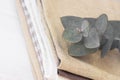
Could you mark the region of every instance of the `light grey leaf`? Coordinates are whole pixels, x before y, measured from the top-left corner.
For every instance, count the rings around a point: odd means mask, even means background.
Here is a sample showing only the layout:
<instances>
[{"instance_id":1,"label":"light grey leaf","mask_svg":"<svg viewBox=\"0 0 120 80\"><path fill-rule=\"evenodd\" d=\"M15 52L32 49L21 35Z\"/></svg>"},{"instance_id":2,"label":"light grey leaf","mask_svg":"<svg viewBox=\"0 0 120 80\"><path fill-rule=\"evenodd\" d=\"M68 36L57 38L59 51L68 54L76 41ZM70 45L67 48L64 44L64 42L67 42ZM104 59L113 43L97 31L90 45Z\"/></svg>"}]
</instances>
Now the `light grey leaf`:
<instances>
[{"instance_id":1,"label":"light grey leaf","mask_svg":"<svg viewBox=\"0 0 120 80\"><path fill-rule=\"evenodd\" d=\"M82 32L81 34L78 28L69 28L68 30L68 28L64 30L63 35L62 35L64 39L71 43L76 43L80 41L81 41L82 37Z\"/></svg>"},{"instance_id":2,"label":"light grey leaf","mask_svg":"<svg viewBox=\"0 0 120 80\"><path fill-rule=\"evenodd\" d=\"M109 23L107 28L104 34L104 35L106 39L110 39L115 37L114 34L115 36L114 31L114 29L112 25Z\"/></svg>"},{"instance_id":3,"label":"light grey leaf","mask_svg":"<svg viewBox=\"0 0 120 80\"><path fill-rule=\"evenodd\" d=\"M107 41L107 40L105 36L102 36L101 40L100 41L100 49Z\"/></svg>"},{"instance_id":4,"label":"light grey leaf","mask_svg":"<svg viewBox=\"0 0 120 80\"><path fill-rule=\"evenodd\" d=\"M104 34L104 33L106 30L108 23L108 18L106 14L101 14L103 15L100 15L96 21L95 26L99 34L100 35Z\"/></svg>"},{"instance_id":5,"label":"light grey leaf","mask_svg":"<svg viewBox=\"0 0 120 80\"><path fill-rule=\"evenodd\" d=\"M95 23L97 19L95 18L83 18L89 22L90 27L95 27Z\"/></svg>"},{"instance_id":6,"label":"light grey leaf","mask_svg":"<svg viewBox=\"0 0 120 80\"><path fill-rule=\"evenodd\" d=\"M113 32L111 31L109 33L110 36L111 35L113 34L114 31L114 34L113 37L114 35L114 40L112 45L111 48L112 49L117 48L119 51L120 53L120 21L109 21L109 23L114 27L110 27L112 28L110 29L113 30ZM111 34L110 33L111 32Z\"/></svg>"},{"instance_id":7,"label":"light grey leaf","mask_svg":"<svg viewBox=\"0 0 120 80\"><path fill-rule=\"evenodd\" d=\"M109 21L113 27L114 32L115 36L114 34L115 37L115 40L120 40L120 21Z\"/></svg>"},{"instance_id":8,"label":"light grey leaf","mask_svg":"<svg viewBox=\"0 0 120 80\"><path fill-rule=\"evenodd\" d=\"M109 39L107 39L107 41L103 47L102 48L101 55L102 59L108 52L111 48L113 42L113 38Z\"/></svg>"},{"instance_id":9,"label":"light grey leaf","mask_svg":"<svg viewBox=\"0 0 120 80\"><path fill-rule=\"evenodd\" d=\"M76 44L72 44L69 48L68 51L69 55L74 56L84 56L89 54L94 53L97 51L97 48L91 49L85 47L83 43L74 43Z\"/></svg>"},{"instance_id":10,"label":"light grey leaf","mask_svg":"<svg viewBox=\"0 0 120 80\"><path fill-rule=\"evenodd\" d=\"M82 23L81 28L81 32L83 32L83 36L86 37L88 37L89 29L90 26L88 21L87 20L83 20Z\"/></svg>"},{"instance_id":11,"label":"light grey leaf","mask_svg":"<svg viewBox=\"0 0 120 80\"><path fill-rule=\"evenodd\" d=\"M104 34L104 35L107 40L105 44L103 45L101 53L101 57L103 57L107 54L110 49L111 49L114 38L114 31L112 26L109 22L107 29Z\"/></svg>"},{"instance_id":12,"label":"light grey leaf","mask_svg":"<svg viewBox=\"0 0 120 80\"><path fill-rule=\"evenodd\" d=\"M113 42L110 50L112 50L116 48L118 48L119 44L119 40L114 40Z\"/></svg>"},{"instance_id":13,"label":"light grey leaf","mask_svg":"<svg viewBox=\"0 0 120 80\"><path fill-rule=\"evenodd\" d=\"M120 39L118 43L118 49L120 53Z\"/></svg>"},{"instance_id":14,"label":"light grey leaf","mask_svg":"<svg viewBox=\"0 0 120 80\"><path fill-rule=\"evenodd\" d=\"M74 28L78 27L78 29L81 25L81 23L83 19L79 17L71 16L63 16L65 17L61 17L61 21L63 25L64 28L68 28L73 27L71 28L75 27Z\"/></svg>"},{"instance_id":15,"label":"light grey leaf","mask_svg":"<svg viewBox=\"0 0 120 80\"><path fill-rule=\"evenodd\" d=\"M98 48L100 46L100 42L98 33L95 28L91 28L89 31L89 33L88 37L85 37L84 40L84 44L86 48Z\"/></svg>"}]
</instances>

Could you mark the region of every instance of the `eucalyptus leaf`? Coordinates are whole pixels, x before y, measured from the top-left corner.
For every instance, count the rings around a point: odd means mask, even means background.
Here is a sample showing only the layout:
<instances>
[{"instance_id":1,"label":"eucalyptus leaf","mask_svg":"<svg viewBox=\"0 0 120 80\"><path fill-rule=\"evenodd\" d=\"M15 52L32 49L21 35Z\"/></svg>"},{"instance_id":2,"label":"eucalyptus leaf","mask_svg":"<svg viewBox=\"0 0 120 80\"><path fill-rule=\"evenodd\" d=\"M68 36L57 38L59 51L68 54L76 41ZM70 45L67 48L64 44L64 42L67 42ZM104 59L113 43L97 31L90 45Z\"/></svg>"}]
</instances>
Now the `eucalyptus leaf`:
<instances>
[{"instance_id":1,"label":"eucalyptus leaf","mask_svg":"<svg viewBox=\"0 0 120 80\"><path fill-rule=\"evenodd\" d=\"M113 49L117 48L119 51L120 53L120 21L109 21L109 23L114 27L110 28L115 32L113 33L111 33L112 34L114 34L114 40L112 44L111 49ZM110 34L109 32L109 36Z\"/></svg>"},{"instance_id":2,"label":"eucalyptus leaf","mask_svg":"<svg viewBox=\"0 0 120 80\"><path fill-rule=\"evenodd\" d=\"M112 50L116 48L118 48L119 44L119 40L114 40L112 44L111 49Z\"/></svg>"},{"instance_id":3,"label":"eucalyptus leaf","mask_svg":"<svg viewBox=\"0 0 120 80\"><path fill-rule=\"evenodd\" d=\"M102 34L106 37L104 38L110 39L115 37L114 34L115 36L114 31L115 33L113 26L109 23L107 28L104 34Z\"/></svg>"},{"instance_id":4,"label":"eucalyptus leaf","mask_svg":"<svg viewBox=\"0 0 120 80\"><path fill-rule=\"evenodd\" d=\"M78 28L69 28L68 30L68 28L64 30L63 34L63 38L69 42L72 43L76 43L80 41L81 41L82 37L82 35L79 30Z\"/></svg>"},{"instance_id":5,"label":"eucalyptus leaf","mask_svg":"<svg viewBox=\"0 0 120 80\"><path fill-rule=\"evenodd\" d=\"M89 54L94 53L97 51L97 48L91 49L85 47L83 43L75 43L77 44L72 44L68 49L68 51L69 55L74 56L84 56Z\"/></svg>"},{"instance_id":6,"label":"eucalyptus leaf","mask_svg":"<svg viewBox=\"0 0 120 80\"><path fill-rule=\"evenodd\" d=\"M104 57L108 52L111 48L112 46L112 44L114 40L114 31L112 26L109 22L106 32L105 31L104 35L107 40L105 44L103 45L101 53L101 57Z\"/></svg>"},{"instance_id":7,"label":"eucalyptus leaf","mask_svg":"<svg viewBox=\"0 0 120 80\"><path fill-rule=\"evenodd\" d=\"M108 18L106 14L101 14L103 15L100 15L96 21L95 26L99 34L100 35L104 34L104 33L106 30L108 23Z\"/></svg>"},{"instance_id":8,"label":"eucalyptus leaf","mask_svg":"<svg viewBox=\"0 0 120 80\"><path fill-rule=\"evenodd\" d=\"M72 28L70 27L74 28L72 27L76 28L78 27L79 28L80 27L83 20L82 18L73 16L63 16L65 17L61 17L61 21L63 25L64 28Z\"/></svg>"},{"instance_id":9,"label":"eucalyptus leaf","mask_svg":"<svg viewBox=\"0 0 120 80\"><path fill-rule=\"evenodd\" d=\"M90 27L95 27L96 18L83 18L88 21L90 25Z\"/></svg>"},{"instance_id":10,"label":"eucalyptus leaf","mask_svg":"<svg viewBox=\"0 0 120 80\"><path fill-rule=\"evenodd\" d=\"M86 48L98 48L100 46L100 42L98 33L95 28L91 28L89 31L89 33L88 37L85 37L84 40L84 44Z\"/></svg>"},{"instance_id":11,"label":"eucalyptus leaf","mask_svg":"<svg viewBox=\"0 0 120 80\"><path fill-rule=\"evenodd\" d=\"M106 37L103 35L100 41L100 48L102 48L107 41Z\"/></svg>"},{"instance_id":12,"label":"eucalyptus leaf","mask_svg":"<svg viewBox=\"0 0 120 80\"><path fill-rule=\"evenodd\" d=\"M82 33L83 31L83 36L86 37L88 37L89 30L90 26L89 22L87 20L83 20L82 22L81 29Z\"/></svg>"},{"instance_id":13,"label":"eucalyptus leaf","mask_svg":"<svg viewBox=\"0 0 120 80\"><path fill-rule=\"evenodd\" d=\"M109 21L113 27L114 32L115 40L120 40L120 21Z\"/></svg>"},{"instance_id":14,"label":"eucalyptus leaf","mask_svg":"<svg viewBox=\"0 0 120 80\"><path fill-rule=\"evenodd\" d=\"M112 37L111 39L107 39L107 41L103 47L102 48L101 55L102 59L108 52L111 48L113 41Z\"/></svg>"},{"instance_id":15,"label":"eucalyptus leaf","mask_svg":"<svg viewBox=\"0 0 120 80\"><path fill-rule=\"evenodd\" d=\"M120 39L118 43L118 49L120 53Z\"/></svg>"},{"instance_id":16,"label":"eucalyptus leaf","mask_svg":"<svg viewBox=\"0 0 120 80\"><path fill-rule=\"evenodd\" d=\"M120 40L114 40L111 47L111 50L116 48L117 49L118 49L120 53Z\"/></svg>"}]
</instances>

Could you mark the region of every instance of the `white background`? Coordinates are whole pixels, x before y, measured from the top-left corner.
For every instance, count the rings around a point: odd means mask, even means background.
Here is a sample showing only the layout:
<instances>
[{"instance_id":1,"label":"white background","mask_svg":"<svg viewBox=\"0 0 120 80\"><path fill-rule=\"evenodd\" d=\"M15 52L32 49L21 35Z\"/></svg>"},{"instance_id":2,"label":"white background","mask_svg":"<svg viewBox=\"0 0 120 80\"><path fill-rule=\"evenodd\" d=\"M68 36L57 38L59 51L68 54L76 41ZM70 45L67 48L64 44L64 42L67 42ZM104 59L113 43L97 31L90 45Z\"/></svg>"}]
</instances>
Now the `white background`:
<instances>
[{"instance_id":1,"label":"white background","mask_svg":"<svg viewBox=\"0 0 120 80\"><path fill-rule=\"evenodd\" d=\"M26 48L25 42L21 28L21 27L18 15L17 16L16 0L0 0L0 80L33 80L33 78L31 66L28 55Z\"/></svg>"}]
</instances>

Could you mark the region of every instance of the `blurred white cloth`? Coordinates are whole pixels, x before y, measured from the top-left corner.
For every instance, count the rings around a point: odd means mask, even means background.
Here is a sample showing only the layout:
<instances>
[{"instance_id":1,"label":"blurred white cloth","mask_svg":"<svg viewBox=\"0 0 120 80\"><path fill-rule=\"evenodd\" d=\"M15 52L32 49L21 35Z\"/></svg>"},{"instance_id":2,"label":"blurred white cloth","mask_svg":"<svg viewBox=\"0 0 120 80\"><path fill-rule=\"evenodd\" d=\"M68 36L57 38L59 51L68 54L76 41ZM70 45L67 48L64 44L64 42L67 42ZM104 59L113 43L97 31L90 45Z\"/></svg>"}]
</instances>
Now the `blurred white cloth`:
<instances>
[{"instance_id":1,"label":"blurred white cloth","mask_svg":"<svg viewBox=\"0 0 120 80\"><path fill-rule=\"evenodd\" d=\"M33 76L32 74L30 61L27 53L25 42L22 32L20 23L19 19L17 15L16 0L0 0L0 80L33 80Z\"/></svg>"}]
</instances>

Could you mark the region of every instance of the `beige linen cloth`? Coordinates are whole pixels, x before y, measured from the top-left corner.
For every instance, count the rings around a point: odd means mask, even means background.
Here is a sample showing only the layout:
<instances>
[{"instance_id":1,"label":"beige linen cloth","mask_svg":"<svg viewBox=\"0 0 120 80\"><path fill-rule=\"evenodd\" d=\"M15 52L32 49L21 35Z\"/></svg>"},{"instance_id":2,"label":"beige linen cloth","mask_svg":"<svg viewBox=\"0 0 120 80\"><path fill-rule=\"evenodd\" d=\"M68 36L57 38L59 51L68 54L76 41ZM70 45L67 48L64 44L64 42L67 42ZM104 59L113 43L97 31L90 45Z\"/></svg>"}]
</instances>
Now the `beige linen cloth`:
<instances>
[{"instance_id":1,"label":"beige linen cloth","mask_svg":"<svg viewBox=\"0 0 120 80\"><path fill-rule=\"evenodd\" d=\"M105 58L101 59L100 57L100 53L98 50L98 52L94 54L88 55L84 57L75 58L68 55L67 48L68 44L63 40L62 35L63 30L64 30L59 17L71 15L72 16L87 17L91 17L95 18L99 16L100 14L105 13L108 15L110 21L111 20L120 20L120 0L79 0L40 0L42 5L43 5L44 12L46 21L47 21L48 27L51 33L52 39L54 43L55 48L59 59L60 59L60 64L58 65L58 69L64 70L70 72L74 74L81 75L92 79L99 80L120 80L120 57L120 53L116 50L111 51ZM33 72L35 75L36 80L43 80L41 71L39 63L35 54L35 52L30 35L28 30L27 25L24 14L23 13L19 0L17 0L17 3L19 11L19 15L20 15L23 27L22 26L23 30L27 45L30 56L31 62L33 66Z\"/></svg>"},{"instance_id":2,"label":"beige linen cloth","mask_svg":"<svg viewBox=\"0 0 120 80\"><path fill-rule=\"evenodd\" d=\"M116 50L111 51L106 57L101 59L100 57L100 53L99 51L96 53L82 57L76 58L69 56L67 50L68 49L67 46L68 46L64 39L62 37L63 27L60 20L60 17L65 16L72 15L70 16L88 17L96 18L97 17L103 13L106 13L108 16L110 21L111 20L120 20L120 0L42 0L42 3L46 20L51 33L52 38L57 52L57 54L60 60L60 65L59 63L58 69L64 70L75 74L84 76L92 79L99 80L120 80L120 53Z\"/></svg>"},{"instance_id":3,"label":"beige linen cloth","mask_svg":"<svg viewBox=\"0 0 120 80\"><path fill-rule=\"evenodd\" d=\"M28 26L26 17L25 16L22 6L22 0L16 0L16 4L19 18L20 18L21 23L21 27L24 37L26 41L26 45L28 53L31 63L32 66L32 70L34 77L35 80L44 80L42 71L40 67L41 67L41 66L37 57L35 49L33 44L32 39L30 35ZM62 76L58 76L58 80L71 80L68 78L66 78ZM39 5L38 3L39 7L40 5L40 1L38 0Z\"/></svg>"}]
</instances>

